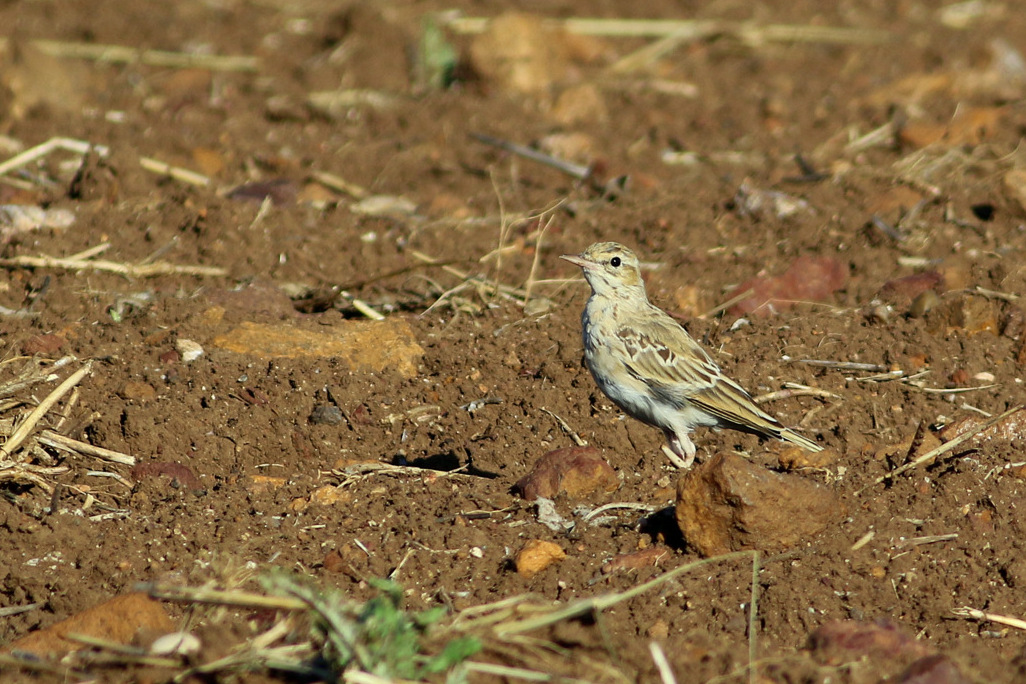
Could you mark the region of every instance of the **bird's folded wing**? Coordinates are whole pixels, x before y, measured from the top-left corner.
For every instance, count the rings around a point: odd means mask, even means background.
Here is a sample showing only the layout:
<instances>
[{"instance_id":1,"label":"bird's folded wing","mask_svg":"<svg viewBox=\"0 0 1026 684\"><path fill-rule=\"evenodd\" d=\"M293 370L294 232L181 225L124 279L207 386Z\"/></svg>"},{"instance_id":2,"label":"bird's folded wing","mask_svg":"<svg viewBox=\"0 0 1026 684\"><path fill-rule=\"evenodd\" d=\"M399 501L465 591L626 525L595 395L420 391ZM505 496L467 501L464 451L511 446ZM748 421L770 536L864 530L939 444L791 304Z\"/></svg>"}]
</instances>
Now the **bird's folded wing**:
<instances>
[{"instance_id":1,"label":"bird's folded wing","mask_svg":"<svg viewBox=\"0 0 1026 684\"><path fill-rule=\"evenodd\" d=\"M642 321L635 321L617 331L617 336L626 354L625 364L632 375L668 398L683 399L694 393L714 387L720 375L719 369L705 351L672 319L653 318Z\"/></svg>"},{"instance_id":2,"label":"bird's folded wing","mask_svg":"<svg viewBox=\"0 0 1026 684\"><path fill-rule=\"evenodd\" d=\"M687 334L682 327L670 318L655 317L635 323L616 332L628 355L627 367L633 376L644 382L655 392L668 400L697 407L725 422L747 427L760 432L776 435L783 427L774 417L758 408L744 389L722 374L719 368L702 347Z\"/></svg>"},{"instance_id":3,"label":"bird's folded wing","mask_svg":"<svg viewBox=\"0 0 1026 684\"><path fill-rule=\"evenodd\" d=\"M699 392L689 397L691 403L729 423L746 427L767 434L778 436L784 428L776 418L760 409L745 390L728 378L722 377L714 386Z\"/></svg>"}]
</instances>

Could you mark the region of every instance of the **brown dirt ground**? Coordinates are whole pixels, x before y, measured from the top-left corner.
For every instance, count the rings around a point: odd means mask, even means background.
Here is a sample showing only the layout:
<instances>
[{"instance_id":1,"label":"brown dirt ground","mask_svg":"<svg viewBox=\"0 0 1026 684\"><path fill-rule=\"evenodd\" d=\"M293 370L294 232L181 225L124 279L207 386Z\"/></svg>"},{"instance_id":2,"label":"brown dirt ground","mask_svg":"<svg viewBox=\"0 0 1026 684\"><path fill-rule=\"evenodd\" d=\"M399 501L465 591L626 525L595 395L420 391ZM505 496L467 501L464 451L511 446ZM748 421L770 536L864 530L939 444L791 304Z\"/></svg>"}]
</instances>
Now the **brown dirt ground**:
<instances>
[{"instance_id":1,"label":"brown dirt ground","mask_svg":"<svg viewBox=\"0 0 1026 684\"><path fill-rule=\"evenodd\" d=\"M339 2L0 2L2 36L260 57L257 72L218 72L64 59L25 68L31 80L56 67L68 77L44 81L59 97L34 96L8 82L0 100L0 132L27 148L59 135L111 146L109 159L89 161L74 181L77 156L60 152L28 168L23 189L3 185L0 198L74 210L75 226L15 236L2 256L71 255L108 241L104 259L134 263L148 258L226 268L229 277L160 276L141 280L105 273L7 267L0 305L37 314L1 319L5 356L13 360L33 335L56 333L67 342L57 354L96 359L71 418L100 414L72 436L152 462L181 463L200 479L192 488L78 456L57 455L69 468L53 500L37 487L7 483L0 504L0 608L42 601L43 608L0 619L0 644L42 628L143 582L226 584L241 569L293 568L363 598L372 595L363 578L386 576L407 556L398 576L414 609L449 601L456 610L526 592L559 601L627 588L697 557L672 534L670 518L622 511L615 524L551 533L510 489L545 451L572 443L544 408L562 417L623 475L622 489L586 503L639 502L662 508L673 503L673 481L657 431L626 419L600 394L580 361L579 318L587 288L558 256L602 239L626 242L656 266L647 272L650 295L662 307L682 313L729 374L758 395L795 381L837 393L838 399L803 397L773 402L772 411L842 454L829 468L804 473L835 488L849 516L791 555L766 558L762 569L758 645L764 682L876 681L894 671L886 662L828 668L802 650L812 630L831 620L888 618L951 658L973 682L1026 681L1023 632L953 618L952 609L968 606L1003 615L1026 617L1025 481L1003 465L1022 460L1023 439L993 443L857 494L894 464L876 452L910 437L921 420L932 426L1026 402L1014 302L990 297L981 326L962 325L943 305L967 306L968 295L950 291L926 317L869 314L884 282L925 269L942 269L956 286L1023 294L1024 214L1002 181L1026 128L1022 95L955 85L957 75L986 69L994 36L1026 52L1026 15L997 0L964 29L942 24L938 3L787 2L723 3L522 3L548 15L708 18L885 29L898 39L875 46L705 40L669 53L655 74L605 78L603 66L644 44L634 39L603 38L598 58L577 65L570 80L594 84L609 112L603 120L558 123L549 96L522 96L473 73L445 92L413 93L406 49L427 11L457 7L472 15L495 15L505 3L389 3L347 11ZM576 656L566 672L591 681L610 676L590 662L613 663L626 680L657 681L648 642L659 639L681 681L741 679L747 660L748 563L722 563L616 607L594 622L566 624L548 635ZM331 331L360 316L346 300L324 311L302 314L283 293L292 285L337 286L410 325L425 354L414 377L353 372L333 358L264 360L211 347L211 341L244 320ZM836 257L849 270L845 286L828 299L734 326L737 316L695 317L728 299L730 288L760 273L777 273L805 254ZM469 139L470 130L529 145L555 132L583 132L609 172L631 174L629 191L613 201L599 201L561 173ZM965 139L928 149L947 163L910 182L895 164L917 151L914 141L846 152L844 143L895 118L942 127L969 106L995 114ZM348 485L339 503L302 505L336 467L367 459L471 470L457 477L373 476ZM351 212L352 197L310 184L316 172L330 172L375 194L401 196L418 206L415 216L375 217ZM841 359L924 371L923 386L994 385L961 395L930 392L906 382L858 381L871 373L815 368L787 360ZM538 256L534 302L470 287L425 310L462 279L439 267L423 268L415 250L519 289ZM805 199L812 208L788 219L739 213L733 195L744 180ZM304 106L307 92L343 87L395 93L388 107L355 106L326 117ZM556 541L567 559L528 580L510 569L511 554L532 537ZM774 467L773 445L735 432L699 433L700 455L735 449ZM600 567L612 557L657 543L672 551L658 566L603 576ZM274 207L229 197L219 189L283 178L285 195ZM213 186L201 188L144 171L139 156L211 174ZM534 220L500 224L496 218L540 211L569 196L541 240ZM900 243L871 226L873 213L892 224L923 197L920 215L906 218ZM207 352L189 365L171 357L176 338L196 339ZM347 417L339 426L311 423L314 406L336 404ZM956 75L935 89L894 86L923 73ZM81 485L101 504L129 513L94 522ZM827 175L816 182L798 182L797 152ZM242 640L253 627L226 619L209 627ZM663 162L670 149L698 153L688 166ZM694 84L693 98L656 87L669 82ZM120 472L127 484L87 475L94 467ZM502 400L471 413L459 407L488 395ZM324 567L331 550L349 561L341 573ZM933 544L903 545L911 537L958 534ZM279 487L254 485L260 474L283 478ZM471 37L453 38L464 55Z\"/></svg>"}]
</instances>

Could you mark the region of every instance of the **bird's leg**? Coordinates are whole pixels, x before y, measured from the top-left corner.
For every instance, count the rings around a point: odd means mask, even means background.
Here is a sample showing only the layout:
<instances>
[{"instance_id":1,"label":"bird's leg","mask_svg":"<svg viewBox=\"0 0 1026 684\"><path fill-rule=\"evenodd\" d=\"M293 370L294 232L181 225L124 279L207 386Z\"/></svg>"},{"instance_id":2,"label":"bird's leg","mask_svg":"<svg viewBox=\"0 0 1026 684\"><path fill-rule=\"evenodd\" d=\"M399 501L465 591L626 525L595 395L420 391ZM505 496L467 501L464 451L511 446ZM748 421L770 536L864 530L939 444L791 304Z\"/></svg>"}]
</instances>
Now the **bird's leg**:
<instances>
[{"instance_id":1,"label":"bird's leg","mask_svg":"<svg viewBox=\"0 0 1026 684\"><path fill-rule=\"evenodd\" d=\"M696 447L686 433L677 433L667 428L664 432L669 444L662 447L663 451L674 465L681 469L690 469L694 462L696 453Z\"/></svg>"}]
</instances>

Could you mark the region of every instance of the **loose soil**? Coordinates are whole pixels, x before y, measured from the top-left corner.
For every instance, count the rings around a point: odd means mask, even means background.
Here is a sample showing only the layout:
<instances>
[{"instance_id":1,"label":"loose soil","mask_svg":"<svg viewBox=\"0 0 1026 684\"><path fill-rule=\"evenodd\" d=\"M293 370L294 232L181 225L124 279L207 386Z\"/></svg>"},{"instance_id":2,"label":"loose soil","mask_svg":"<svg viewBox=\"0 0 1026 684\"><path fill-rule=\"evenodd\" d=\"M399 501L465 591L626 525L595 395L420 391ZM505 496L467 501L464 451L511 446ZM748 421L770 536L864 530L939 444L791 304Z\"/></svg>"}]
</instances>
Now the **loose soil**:
<instances>
[{"instance_id":1,"label":"loose soil","mask_svg":"<svg viewBox=\"0 0 1026 684\"><path fill-rule=\"evenodd\" d=\"M1006 177L1026 129L1022 92L964 85L989 69L994 38L1026 53L1026 17L1013 3L991 2L964 26L949 25L936 3L909 2L522 3L521 9L556 17L692 18L885 30L895 38L886 43L745 42L723 35L682 46L642 73L609 77L606 66L645 44L638 38L601 38L596 54L542 94L519 94L473 67L469 35L446 33L464 58L453 87L435 92L412 84L408 58L426 12L458 8L473 16L500 14L505 3L198 2L45 1L0 3L0 25L14 72L0 96L4 157L59 136L110 146L109 157L58 152L7 176L0 200L72 210L75 225L7 236L2 256L70 256L107 242L100 259L132 264L150 260L225 268L228 276L160 275L144 279L103 272L6 266L0 306L32 315L2 317L6 380L25 364L23 352L94 360L73 406L64 401L43 421L80 440L135 456L142 470L53 451L55 493L8 480L0 500L0 608L41 602L41 608L0 619L0 643L7 643L146 582L257 588L245 578L275 568L294 570L363 600L374 594L366 579L394 574L413 610L443 604L455 611L525 593L560 601L628 588L699 557L678 537L670 514L677 474L661 453L661 433L624 417L598 390L582 364L579 316L588 292L576 269L557 258L599 240L617 240L640 252L652 301L680 316L730 375L758 396L797 382L836 394L779 399L766 406L839 454L837 461L801 474L831 485L847 510L843 521L789 553L762 558L756 651L763 682L877 681L902 669L884 657L861 663L816 659L806 649L810 633L833 620L887 620L950 658L972 682L1026 682L1023 631L954 617L963 605L1012 617L1026 617L1026 522L1023 505L1022 436L965 448L886 484L871 484L905 457L886 448L910 439L921 423L931 428L1026 403L1022 377L1024 213ZM747 678L751 563L734 561L711 565L596 616L543 633L572 656L554 669L587 680L659 681L648 644L660 643L680 681L737 681ZM261 358L212 344L246 321L320 331L341 330L361 317L354 298L409 325L424 353L413 374L360 371L333 357ZM554 415L601 452L624 480L619 492L555 504L568 519L578 503L637 502L658 511L616 510L613 523L553 533L511 488L544 453L573 443ZM752 276L780 274L802 255L837 258L847 275L841 289L822 300L748 315L711 312ZM255 72L233 72L43 57L26 43L36 39L260 58ZM630 175L626 191L610 199L558 171L473 139L471 131L529 146L557 133L579 133L604 176ZM261 627L242 613L192 612L169 606L209 643L243 641ZM930 312L909 316L908 298L880 296L885 282L920 272L942 273L945 285ZM778 445L731 431L697 433L700 458L735 449L774 469ZM326 503L312 494L341 480L337 469L370 460L459 473L381 474L357 478ZM557 542L567 557L530 579L517 575L510 558L531 538ZM808 202L791 216L747 211L736 190L746 183ZM354 104L329 115L307 105L308 93L351 87L390 96L382 105ZM599 94L606 112L557 120L554 97L581 83ZM329 172L373 196L402 197L416 209L360 214L359 194L316 179ZM656 566L603 574L609 559L656 544L668 550ZM923 375L912 382L799 362L808 359L866 363ZM140 156L206 174L213 182L204 188L142 168ZM910 132L861 150L845 145L892 120ZM324 305L293 301L296 291L344 292ZM183 338L199 343L205 354L187 363L175 347ZM948 127L969 107L981 117L968 131ZM50 392L36 386L21 411ZM932 147L913 136L939 130ZM493 662L531 666L492 652ZM64 345L39 351L40 339Z\"/></svg>"}]
</instances>

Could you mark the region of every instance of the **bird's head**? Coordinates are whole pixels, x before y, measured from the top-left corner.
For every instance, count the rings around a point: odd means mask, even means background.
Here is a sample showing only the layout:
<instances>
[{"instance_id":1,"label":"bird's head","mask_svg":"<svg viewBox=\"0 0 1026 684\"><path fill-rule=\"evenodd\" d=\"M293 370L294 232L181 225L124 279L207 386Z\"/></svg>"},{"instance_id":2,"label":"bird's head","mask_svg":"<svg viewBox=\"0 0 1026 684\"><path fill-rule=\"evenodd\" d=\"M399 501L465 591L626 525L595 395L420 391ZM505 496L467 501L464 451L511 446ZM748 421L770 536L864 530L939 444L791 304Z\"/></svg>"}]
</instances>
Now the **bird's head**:
<instances>
[{"instance_id":1,"label":"bird's head","mask_svg":"<svg viewBox=\"0 0 1026 684\"><path fill-rule=\"evenodd\" d=\"M584 252L577 255L564 255L559 257L580 267L593 291L598 295L619 294L627 296L639 294L646 299L644 283L641 277L638 258L632 250L618 243L612 242L601 242L590 245Z\"/></svg>"}]
</instances>

